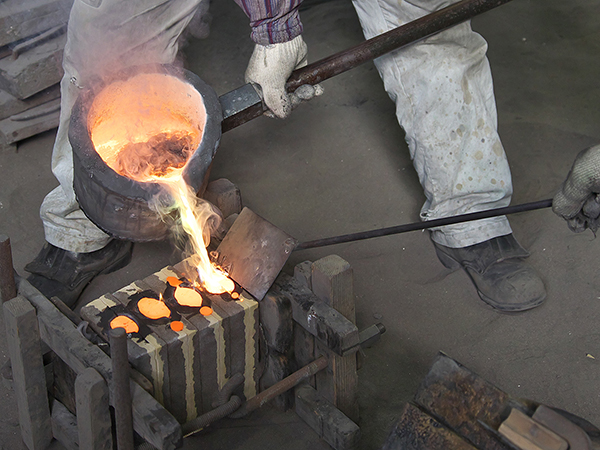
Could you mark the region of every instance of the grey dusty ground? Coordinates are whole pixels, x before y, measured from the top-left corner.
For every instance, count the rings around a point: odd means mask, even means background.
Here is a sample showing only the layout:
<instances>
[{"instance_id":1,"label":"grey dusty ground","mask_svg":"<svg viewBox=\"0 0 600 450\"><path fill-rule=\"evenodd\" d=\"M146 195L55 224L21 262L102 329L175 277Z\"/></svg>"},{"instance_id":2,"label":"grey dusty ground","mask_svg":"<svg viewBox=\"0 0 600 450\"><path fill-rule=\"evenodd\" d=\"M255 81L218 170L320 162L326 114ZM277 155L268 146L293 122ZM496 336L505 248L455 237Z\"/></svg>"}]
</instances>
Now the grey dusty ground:
<instances>
[{"instance_id":1,"label":"grey dusty ground","mask_svg":"<svg viewBox=\"0 0 600 450\"><path fill-rule=\"evenodd\" d=\"M378 345L366 351L365 363L359 374L362 440L360 450L380 449L403 403L410 400L438 351L443 351L510 394L563 408L600 426L600 283L597 278L600 243L589 233L574 235L549 209L511 216L515 235L532 253L530 260L545 280L549 294L546 304L533 311L512 315L500 314L482 304L464 272L450 272L438 262L427 234L416 232L292 254L287 270L297 263L336 253L354 267L358 327L381 320L388 330ZM260 118L224 135L216 157L212 178L227 177L240 187L245 205L301 241L416 221L423 196L391 103L372 64L367 64L323 83L325 95L297 109L286 122ZM515 191L513 204L552 197L578 151L600 141L600 40L600 0L516 0L474 20L473 25L487 39L499 112L499 129L512 167ZM56 183L49 169L54 131L23 142L16 150L2 150L0 162L0 232L10 235L16 270L23 275L23 266L37 254L44 241L38 210L41 200ZM246 16L230 0L213 3L214 20L209 38L191 42L184 51L186 67L212 85L219 95L239 86L252 48ZM225 422L216 429L186 442L185 448L248 449L262 448L326 449L293 413L281 414L265 409L242 421ZM311 62L360 42L363 38L353 8L348 0L313 1L302 13ZM113 275L97 277L84 293L84 302L156 271L177 257L170 244L166 242L136 245L132 264ZM7 384L0 387L0 448L22 449L13 396ZM7 359L6 344L0 340L0 364Z\"/></svg>"}]
</instances>

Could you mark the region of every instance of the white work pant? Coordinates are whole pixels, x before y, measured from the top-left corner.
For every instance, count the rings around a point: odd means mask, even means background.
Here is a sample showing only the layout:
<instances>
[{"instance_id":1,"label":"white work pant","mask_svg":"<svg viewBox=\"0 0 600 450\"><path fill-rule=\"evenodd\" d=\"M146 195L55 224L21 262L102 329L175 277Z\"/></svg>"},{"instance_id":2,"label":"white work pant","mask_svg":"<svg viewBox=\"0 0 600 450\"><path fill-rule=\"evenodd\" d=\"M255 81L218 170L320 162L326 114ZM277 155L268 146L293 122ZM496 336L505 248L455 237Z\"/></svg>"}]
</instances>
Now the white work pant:
<instances>
[{"instance_id":1,"label":"white work pant","mask_svg":"<svg viewBox=\"0 0 600 450\"><path fill-rule=\"evenodd\" d=\"M75 0L69 20L68 33L63 62L64 76L61 82L61 110L59 126L52 156L52 170L60 185L45 197L40 212L44 227L46 241L58 247L75 252L91 252L102 248L112 239L94 225L79 208L73 188L73 166L72 151L68 138L68 129L71 111L80 90L88 86L93 79L135 65L156 63L161 64L173 64L178 50L177 40L198 9L208 7L206 0Z\"/></svg>"},{"instance_id":2,"label":"white work pant","mask_svg":"<svg viewBox=\"0 0 600 450\"><path fill-rule=\"evenodd\" d=\"M425 193L426 201L421 211L421 219L427 220L507 206L512 194L512 184L509 166L497 132L497 115L490 69L486 56L487 43L480 35L472 31L470 23L464 23L410 46L387 54L374 61L383 80L386 91L395 103L397 119L405 131L412 160ZM366 39L371 38L453 3L446 0L353 0ZM455 248L468 246L511 233L511 228L505 216L432 229L432 239L440 244Z\"/></svg>"},{"instance_id":3,"label":"white work pant","mask_svg":"<svg viewBox=\"0 0 600 450\"><path fill-rule=\"evenodd\" d=\"M509 167L496 130L496 112L489 67L485 55L487 43L467 25L463 24L422 42L379 58L376 63L390 97L396 102L398 122L405 130L412 157L427 198L421 214L424 220L509 205L512 190ZM61 184L45 198L41 208L46 240L57 247L76 252L92 252L105 246L111 238L87 219L79 207L73 189L73 171L72 152L67 136L71 110L80 89L85 88L93 78L133 65L153 63L169 64L174 61L177 51L177 39L190 21L198 7L208 7L204 0L149 0L145 1L101 0L75 0L71 14L63 64L65 74L61 83L62 94L60 122L52 158L52 170ZM445 1L353 0L365 34L369 38L435 10ZM502 217L446 227L432 231L434 241L452 247L467 246L512 232L507 220Z\"/></svg>"}]
</instances>

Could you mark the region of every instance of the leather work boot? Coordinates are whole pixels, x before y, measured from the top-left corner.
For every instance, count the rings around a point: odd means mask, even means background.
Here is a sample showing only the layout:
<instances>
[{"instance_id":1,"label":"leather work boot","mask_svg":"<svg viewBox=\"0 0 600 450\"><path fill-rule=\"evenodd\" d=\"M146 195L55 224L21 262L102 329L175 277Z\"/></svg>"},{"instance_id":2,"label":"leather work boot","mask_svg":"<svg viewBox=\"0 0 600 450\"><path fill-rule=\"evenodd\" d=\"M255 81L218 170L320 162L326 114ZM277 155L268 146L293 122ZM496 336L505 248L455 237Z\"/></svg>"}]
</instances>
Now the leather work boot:
<instances>
[{"instance_id":1,"label":"leather work boot","mask_svg":"<svg viewBox=\"0 0 600 450\"><path fill-rule=\"evenodd\" d=\"M111 273L126 266L131 261L133 242L114 239L102 249L89 253L77 253L64 250L47 243L33 261L25 266L25 270L31 273L26 279L43 294L48 298L55 296L59 298L72 309L84 289L96 275Z\"/></svg>"},{"instance_id":2,"label":"leather work boot","mask_svg":"<svg viewBox=\"0 0 600 450\"><path fill-rule=\"evenodd\" d=\"M544 285L540 277L534 269L523 260L530 255L516 240L513 234L497 237L481 243L461 248L448 248L433 241L439 260L448 268L455 269L462 267L470 277L481 299L496 309L507 312L514 312L523 311L537 307L546 299L546 293Z\"/></svg>"}]
</instances>

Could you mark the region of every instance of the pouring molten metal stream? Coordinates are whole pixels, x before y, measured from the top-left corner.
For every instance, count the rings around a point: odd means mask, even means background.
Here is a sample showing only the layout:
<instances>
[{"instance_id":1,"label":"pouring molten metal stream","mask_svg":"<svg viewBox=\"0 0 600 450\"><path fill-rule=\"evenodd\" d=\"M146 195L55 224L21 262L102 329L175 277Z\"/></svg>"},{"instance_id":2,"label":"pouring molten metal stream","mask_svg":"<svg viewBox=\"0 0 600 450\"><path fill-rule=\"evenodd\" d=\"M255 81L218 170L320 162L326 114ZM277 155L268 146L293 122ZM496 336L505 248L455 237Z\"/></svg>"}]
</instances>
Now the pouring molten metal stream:
<instances>
[{"instance_id":1,"label":"pouring molten metal stream","mask_svg":"<svg viewBox=\"0 0 600 450\"><path fill-rule=\"evenodd\" d=\"M206 113L201 95L193 86L171 75L156 73L145 73L108 85L95 98L88 117L88 126L95 149L106 164L119 174L143 183L150 182L158 183L169 192L179 213L184 231L190 236L201 287L213 295L234 291L235 283L211 263L206 249L210 239L207 220L214 214L209 204L195 195L183 178L183 171L187 162L201 142Z\"/></svg>"}]
</instances>

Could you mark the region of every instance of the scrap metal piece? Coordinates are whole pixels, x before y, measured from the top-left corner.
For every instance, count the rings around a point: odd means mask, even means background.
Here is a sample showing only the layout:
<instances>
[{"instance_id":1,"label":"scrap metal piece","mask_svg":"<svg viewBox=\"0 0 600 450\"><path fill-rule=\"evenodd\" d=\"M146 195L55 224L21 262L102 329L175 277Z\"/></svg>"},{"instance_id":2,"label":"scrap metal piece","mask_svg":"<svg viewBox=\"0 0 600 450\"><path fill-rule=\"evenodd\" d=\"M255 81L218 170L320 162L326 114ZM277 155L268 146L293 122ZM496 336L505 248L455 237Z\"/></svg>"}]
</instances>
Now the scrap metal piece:
<instances>
[{"instance_id":1,"label":"scrap metal piece","mask_svg":"<svg viewBox=\"0 0 600 450\"><path fill-rule=\"evenodd\" d=\"M477 449L461 437L413 404L407 403L401 413L401 417L388 437L381 450L400 450L409 449L418 450L441 449L470 450Z\"/></svg>"},{"instance_id":2,"label":"scrap metal piece","mask_svg":"<svg viewBox=\"0 0 600 450\"><path fill-rule=\"evenodd\" d=\"M510 398L510 396L443 353L440 353L419 388L415 396L415 402L431 415L454 431L468 440L476 447L485 450L505 450L507 447L488 432L480 423L484 422L496 430L507 416L509 411L515 406L529 414L534 413Z\"/></svg>"},{"instance_id":3,"label":"scrap metal piece","mask_svg":"<svg viewBox=\"0 0 600 450\"><path fill-rule=\"evenodd\" d=\"M226 271L230 277L258 300L262 299L277 277L298 241L249 209L245 207L240 214L219 246L213 256L215 263Z\"/></svg>"}]
</instances>

